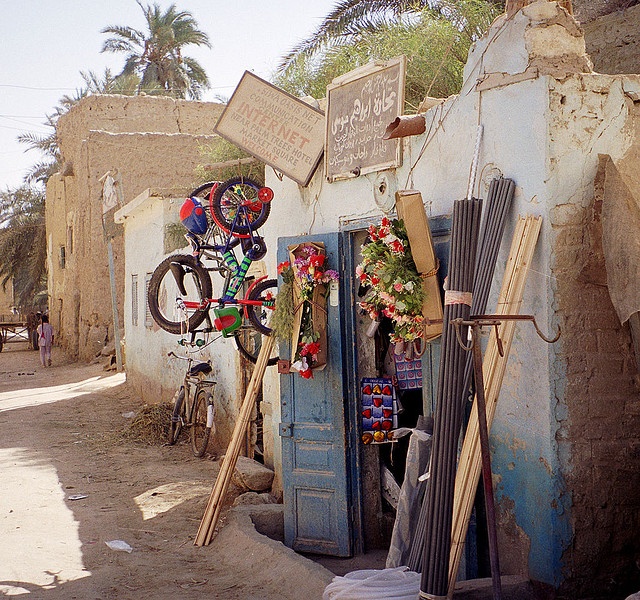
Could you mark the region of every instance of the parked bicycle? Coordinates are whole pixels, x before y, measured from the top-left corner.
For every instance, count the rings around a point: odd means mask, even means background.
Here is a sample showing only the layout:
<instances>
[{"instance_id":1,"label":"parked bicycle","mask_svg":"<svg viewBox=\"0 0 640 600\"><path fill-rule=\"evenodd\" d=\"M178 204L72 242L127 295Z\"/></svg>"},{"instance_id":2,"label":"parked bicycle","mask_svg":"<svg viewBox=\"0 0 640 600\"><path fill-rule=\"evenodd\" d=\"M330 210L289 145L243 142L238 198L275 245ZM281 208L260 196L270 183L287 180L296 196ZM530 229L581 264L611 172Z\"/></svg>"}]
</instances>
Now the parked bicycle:
<instances>
[{"instance_id":1,"label":"parked bicycle","mask_svg":"<svg viewBox=\"0 0 640 600\"><path fill-rule=\"evenodd\" d=\"M149 282L148 302L151 315L161 328L171 333L184 335L198 331L208 332L219 331L226 337L233 337L240 352L254 363L257 359L261 345L261 335L271 335L269 323L275 307L277 280L262 277L252 281L242 298L237 297L247 279L247 273L252 263L263 258L267 250L265 242L256 230L268 220L273 191L248 178L236 177L223 182L209 182L194 190L181 208L180 217L188 232L185 236L191 247L191 254L175 254L166 258L155 270ZM211 272L219 272L224 280L221 297L214 299ZM234 250L239 246L244 257L239 263ZM275 364L277 357L271 357L268 364ZM209 315L213 307L214 319Z\"/></svg>"},{"instance_id":2,"label":"parked bicycle","mask_svg":"<svg viewBox=\"0 0 640 600\"><path fill-rule=\"evenodd\" d=\"M211 361L203 362L198 362L191 356L180 356L170 351L167 356L186 361L187 365L183 382L175 394L169 434L169 445L175 444L184 428L190 428L190 439L192 450L195 456L200 457L204 456L209 442L211 432L215 430L215 407L213 393L216 382L206 378L212 371Z\"/></svg>"}]
</instances>

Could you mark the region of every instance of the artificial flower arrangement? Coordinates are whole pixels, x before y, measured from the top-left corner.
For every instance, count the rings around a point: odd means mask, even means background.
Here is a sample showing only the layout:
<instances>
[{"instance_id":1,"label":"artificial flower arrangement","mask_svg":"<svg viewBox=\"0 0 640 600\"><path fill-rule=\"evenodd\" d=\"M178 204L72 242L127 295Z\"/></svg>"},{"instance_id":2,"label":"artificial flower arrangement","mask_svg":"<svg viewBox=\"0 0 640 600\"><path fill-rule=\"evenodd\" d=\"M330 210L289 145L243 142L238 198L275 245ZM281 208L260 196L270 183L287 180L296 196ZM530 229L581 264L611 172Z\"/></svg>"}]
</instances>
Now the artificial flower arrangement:
<instances>
[{"instance_id":1,"label":"artificial flower arrangement","mask_svg":"<svg viewBox=\"0 0 640 600\"><path fill-rule=\"evenodd\" d=\"M291 368L298 371L303 378L312 378L314 369L322 368L326 363L326 327L327 317L326 308L327 284L338 279L338 273L334 270L326 268L326 256L323 244L311 243L304 243L289 247L290 259L278 265L278 273L282 278L283 282L280 287L276 304L276 311L272 325L279 339L292 339L292 360Z\"/></svg>"},{"instance_id":2,"label":"artificial flower arrangement","mask_svg":"<svg viewBox=\"0 0 640 600\"><path fill-rule=\"evenodd\" d=\"M425 320L422 312L425 295L421 277L416 268L411 252L405 227L402 221L394 220L384 217L379 226L370 225L368 229L368 239L361 249L363 260L356 268L356 274L361 284L370 288L364 299L359 306L367 312L373 321L379 321L383 314L393 322L394 331L391 335L391 342L402 348L405 343L424 339L424 328Z\"/></svg>"}]
</instances>

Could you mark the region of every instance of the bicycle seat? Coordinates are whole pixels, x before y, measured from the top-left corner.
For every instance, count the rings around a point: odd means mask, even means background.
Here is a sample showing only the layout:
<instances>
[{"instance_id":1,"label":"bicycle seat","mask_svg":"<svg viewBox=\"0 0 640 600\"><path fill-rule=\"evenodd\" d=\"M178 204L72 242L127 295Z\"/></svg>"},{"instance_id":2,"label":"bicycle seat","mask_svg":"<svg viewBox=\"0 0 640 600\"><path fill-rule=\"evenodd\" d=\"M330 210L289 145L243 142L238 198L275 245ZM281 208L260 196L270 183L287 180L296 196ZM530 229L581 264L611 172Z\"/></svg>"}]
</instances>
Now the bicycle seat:
<instances>
[{"instance_id":1,"label":"bicycle seat","mask_svg":"<svg viewBox=\"0 0 640 600\"><path fill-rule=\"evenodd\" d=\"M212 369L211 365L203 362L204 363L199 363L191 367L190 371L190 375L194 376L201 373L205 375L211 373Z\"/></svg>"}]
</instances>

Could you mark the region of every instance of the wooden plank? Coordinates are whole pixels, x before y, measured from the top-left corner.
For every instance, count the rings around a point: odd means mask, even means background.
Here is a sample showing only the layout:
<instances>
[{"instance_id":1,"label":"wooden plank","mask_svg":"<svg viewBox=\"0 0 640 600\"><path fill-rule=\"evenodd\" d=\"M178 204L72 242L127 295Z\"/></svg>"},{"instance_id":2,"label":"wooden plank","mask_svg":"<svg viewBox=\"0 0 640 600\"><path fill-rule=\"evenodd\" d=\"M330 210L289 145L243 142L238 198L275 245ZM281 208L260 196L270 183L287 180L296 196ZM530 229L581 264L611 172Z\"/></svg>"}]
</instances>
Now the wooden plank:
<instances>
[{"instance_id":1,"label":"wooden plank","mask_svg":"<svg viewBox=\"0 0 640 600\"><path fill-rule=\"evenodd\" d=\"M262 383L268 360L274 345L275 336L263 336L263 344L240 410L228 449L217 477L195 539L194 545L199 546L208 545L212 539L220 514L223 500L235 468L244 440L244 436L250 421L253 408Z\"/></svg>"},{"instance_id":2,"label":"wooden plank","mask_svg":"<svg viewBox=\"0 0 640 600\"><path fill-rule=\"evenodd\" d=\"M452 530L452 539L449 572L449 587L448 598L452 597L458 572L468 526L481 470L481 459L477 408L474 402L463 443L457 470L455 484ZM518 314L521 307L527 275L535 249L542 221L541 217L519 217L514 234L495 314ZM503 347L503 356L500 355L496 341L496 330L492 329L483 361L483 375L485 382L486 416L488 430L491 428L517 322L513 321L505 321L497 328Z\"/></svg>"}]
</instances>

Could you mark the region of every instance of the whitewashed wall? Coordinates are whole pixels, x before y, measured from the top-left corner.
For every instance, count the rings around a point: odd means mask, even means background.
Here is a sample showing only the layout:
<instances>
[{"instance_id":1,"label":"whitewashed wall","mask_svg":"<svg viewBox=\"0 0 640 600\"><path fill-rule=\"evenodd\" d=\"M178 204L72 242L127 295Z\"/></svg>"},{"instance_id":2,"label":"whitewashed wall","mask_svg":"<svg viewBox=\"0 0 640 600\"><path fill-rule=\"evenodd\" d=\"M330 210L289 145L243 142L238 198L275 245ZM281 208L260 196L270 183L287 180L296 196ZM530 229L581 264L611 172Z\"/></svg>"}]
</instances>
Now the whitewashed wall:
<instances>
[{"instance_id":1,"label":"whitewashed wall","mask_svg":"<svg viewBox=\"0 0 640 600\"><path fill-rule=\"evenodd\" d=\"M151 326L145 325L145 279L166 256L163 249L166 225L179 222L179 211L184 199L149 195L148 191L129 203L117 213L116 218L125 225L125 311L124 319L127 378L144 401L151 403L170 400L182 380L186 363L166 356L171 351L185 356L183 348L177 343L179 336L165 332L153 322ZM233 428L240 403L239 356L233 340L218 337L216 341L195 355L200 360L212 359L213 377L217 382L216 393L217 421L219 425L218 437L212 441L212 449L223 450ZM138 323L134 327L132 315L132 292L131 279L133 274L138 274ZM213 273L214 290L219 291L221 279ZM188 252L188 248L175 250L175 253Z\"/></svg>"}]
</instances>

